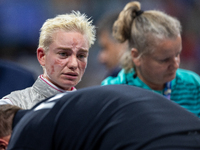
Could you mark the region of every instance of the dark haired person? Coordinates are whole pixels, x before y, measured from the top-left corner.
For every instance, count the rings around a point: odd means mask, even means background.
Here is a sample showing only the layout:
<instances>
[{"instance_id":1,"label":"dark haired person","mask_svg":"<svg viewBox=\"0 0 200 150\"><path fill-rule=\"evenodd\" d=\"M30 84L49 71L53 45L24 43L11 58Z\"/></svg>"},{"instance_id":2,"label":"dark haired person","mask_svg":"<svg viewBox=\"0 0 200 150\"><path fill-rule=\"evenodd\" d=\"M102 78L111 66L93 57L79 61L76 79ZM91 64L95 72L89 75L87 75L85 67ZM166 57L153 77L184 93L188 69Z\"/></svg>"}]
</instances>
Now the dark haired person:
<instances>
[{"instance_id":1,"label":"dark haired person","mask_svg":"<svg viewBox=\"0 0 200 150\"><path fill-rule=\"evenodd\" d=\"M19 110L14 117L13 125L14 129L8 146L8 150L15 150L22 149L31 150L35 149L40 150L118 150L153 150L157 149L168 150L189 150L200 149L200 121L198 117L171 101L160 95L144 89L132 86L124 85L110 85L106 86L97 86L78 90L68 94L62 93L47 99L36 105L30 110Z\"/></svg>"},{"instance_id":2,"label":"dark haired person","mask_svg":"<svg viewBox=\"0 0 200 150\"><path fill-rule=\"evenodd\" d=\"M0 105L0 150L5 150L7 148L10 138L12 131L12 129L13 119L18 110L20 110L22 109L17 106L13 105Z\"/></svg>"},{"instance_id":3,"label":"dark haired person","mask_svg":"<svg viewBox=\"0 0 200 150\"><path fill-rule=\"evenodd\" d=\"M118 18L119 12L112 12L114 13L104 14L100 20L98 20L97 27L97 35L98 43L100 47L100 52L99 50L98 58L99 62L105 66L107 71L105 78L109 76L111 76L116 77L120 71L121 69L120 63L121 57L126 50L128 45L127 46L127 42L125 43L121 43L119 42L113 37L112 32L112 27L116 19Z\"/></svg>"}]
</instances>

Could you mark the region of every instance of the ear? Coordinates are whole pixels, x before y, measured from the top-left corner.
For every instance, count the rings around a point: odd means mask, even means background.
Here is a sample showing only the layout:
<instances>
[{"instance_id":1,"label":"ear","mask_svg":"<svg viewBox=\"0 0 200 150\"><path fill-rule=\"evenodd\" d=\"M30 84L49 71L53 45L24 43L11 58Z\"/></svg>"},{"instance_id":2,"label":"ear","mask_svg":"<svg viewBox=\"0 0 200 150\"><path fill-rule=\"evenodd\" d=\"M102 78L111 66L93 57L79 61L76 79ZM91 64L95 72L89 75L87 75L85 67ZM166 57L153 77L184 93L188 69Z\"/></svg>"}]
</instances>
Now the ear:
<instances>
[{"instance_id":1,"label":"ear","mask_svg":"<svg viewBox=\"0 0 200 150\"><path fill-rule=\"evenodd\" d=\"M131 51L132 60L137 68L137 66L140 66L141 62L140 64L141 59L140 59L138 50L134 48L132 48Z\"/></svg>"},{"instance_id":2,"label":"ear","mask_svg":"<svg viewBox=\"0 0 200 150\"><path fill-rule=\"evenodd\" d=\"M40 48L37 49L37 58L41 66L45 66L45 53L44 49L40 47Z\"/></svg>"}]
</instances>

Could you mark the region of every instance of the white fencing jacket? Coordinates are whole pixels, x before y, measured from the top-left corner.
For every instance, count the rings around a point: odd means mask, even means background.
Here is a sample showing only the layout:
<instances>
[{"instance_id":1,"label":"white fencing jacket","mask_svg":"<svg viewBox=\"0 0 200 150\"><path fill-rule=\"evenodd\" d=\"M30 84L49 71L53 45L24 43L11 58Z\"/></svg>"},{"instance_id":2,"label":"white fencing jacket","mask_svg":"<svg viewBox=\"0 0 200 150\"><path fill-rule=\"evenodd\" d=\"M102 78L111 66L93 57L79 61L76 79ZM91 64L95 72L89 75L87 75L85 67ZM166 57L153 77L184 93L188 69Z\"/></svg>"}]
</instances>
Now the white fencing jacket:
<instances>
[{"instance_id":1,"label":"white fencing jacket","mask_svg":"<svg viewBox=\"0 0 200 150\"><path fill-rule=\"evenodd\" d=\"M29 87L25 89L12 92L8 95L4 96L0 101L0 105L6 104L10 104L18 106L24 109L29 109L37 103L45 99L57 94L67 92L71 92L76 90L75 86L74 88L73 86L71 91L66 91L59 88L47 80L48 79L43 78L43 75L40 75L33 85L32 87Z\"/></svg>"}]
</instances>

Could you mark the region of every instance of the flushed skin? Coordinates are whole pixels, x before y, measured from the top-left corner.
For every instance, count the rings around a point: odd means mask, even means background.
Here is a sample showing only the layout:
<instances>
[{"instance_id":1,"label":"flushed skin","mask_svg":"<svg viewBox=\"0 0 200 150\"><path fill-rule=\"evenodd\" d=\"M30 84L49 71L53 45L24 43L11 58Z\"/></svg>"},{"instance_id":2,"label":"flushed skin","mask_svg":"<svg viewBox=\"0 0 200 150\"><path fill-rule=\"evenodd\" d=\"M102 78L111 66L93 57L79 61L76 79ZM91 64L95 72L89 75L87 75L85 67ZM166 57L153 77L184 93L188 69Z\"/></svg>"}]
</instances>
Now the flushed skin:
<instances>
[{"instance_id":1,"label":"flushed skin","mask_svg":"<svg viewBox=\"0 0 200 150\"><path fill-rule=\"evenodd\" d=\"M89 48L94 44L96 31L91 19L84 14L82 14L78 11L72 11L72 13L59 15L53 18L47 19L42 26L40 30L39 45L38 43L37 56L38 60L44 71L42 75L38 76L38 78L33 85L33 86L19 91L15 91L3 97L0 102L0 105L7 104L16 105L25 109L30 108L35 104L40 101L44 99L59 93L66 93L71 92L76 90L75 86L80 82L83 75L85 71L87 65L89 52Z\"/></svg>"},{"instance_id":2,"label":"flushed skin","mask_svg":"<svg viewBox=\"0 0 200 150\"><path fill-rule=\"evenodd\" d=\"M58 31L54 34L53 43L49 45L49 50L46 54L44 50L45 49L40 48L36 51L38 51L38 59L41 65L45 68L44 77L48 79L51 82L61 88L65 90L70 90L71 87L77 84L81 79L85 71L87 64L89 52L89 44L87 39L86 36L78 32L68 32Z\"/></svg>"}]
</instances>

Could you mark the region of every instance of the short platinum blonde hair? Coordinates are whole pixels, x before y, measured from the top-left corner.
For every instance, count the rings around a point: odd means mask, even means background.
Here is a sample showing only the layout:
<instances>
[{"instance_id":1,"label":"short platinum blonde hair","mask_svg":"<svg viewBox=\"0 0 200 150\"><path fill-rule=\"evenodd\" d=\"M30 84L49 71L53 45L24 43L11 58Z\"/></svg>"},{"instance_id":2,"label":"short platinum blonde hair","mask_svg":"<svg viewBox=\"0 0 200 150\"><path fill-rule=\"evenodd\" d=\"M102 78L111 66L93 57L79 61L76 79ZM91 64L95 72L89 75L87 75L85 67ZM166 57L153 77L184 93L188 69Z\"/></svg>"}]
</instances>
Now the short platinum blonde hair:
<instances>
[{"instance_id":1,"label":"short platinum blonde hair","mask_svg":"<svg viewBox=\"0 0 200 150\"><path fill-rule=\"evenodd\" d=\"M43 25L40 30L40 35L38 49L39 47L43 48L47 53L50 44L53 42L53 35L56 31L61 30L68 32L69 31L74 31L79 32L84 35L88 38L89 48L93 44L96 39L95 37L96 31L95 27L96 26L92 25L92 20L89 18L84 14L82 14L78 11L73 11L69 14L57 15L55 18L47 19Z\"/></svg>"},{"instance_id":2,"label":"short platinum blonde hair","mask_svg":"<svg viewBox=\"0 0 200 150\"><path fill-rule=\"evenodd\" d=\"M124 71L127 72L134 68L134 64L131 57L131 51L132 47L137 49L139 53L139 57L140 57L145 54L148 54L154 51L155 46L159 43L162 39L167 38L173 39L180 35L181 31L181 26L179 21L175 18L166 14L166 13L160 11L154 10L144 11L142 14L141 10L141 6L139 2L135 1L131 2L129 2L120 13L117 20L115 22L113 26L113 35L119 42L123 42L128 41L129 45L129 51L128 51L123 55L121 63L122 63L122 67L126 70Z\"/></svg>"}]
</instances>

